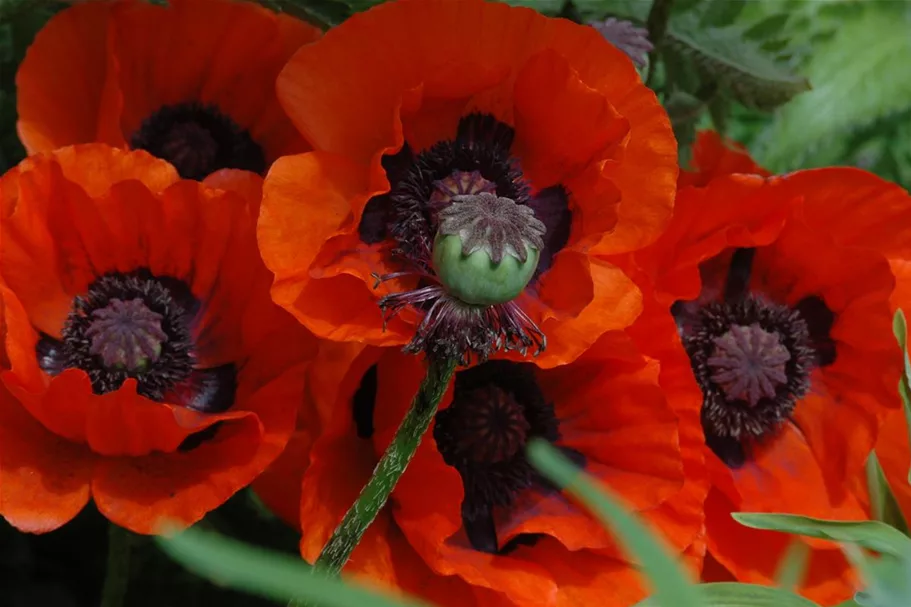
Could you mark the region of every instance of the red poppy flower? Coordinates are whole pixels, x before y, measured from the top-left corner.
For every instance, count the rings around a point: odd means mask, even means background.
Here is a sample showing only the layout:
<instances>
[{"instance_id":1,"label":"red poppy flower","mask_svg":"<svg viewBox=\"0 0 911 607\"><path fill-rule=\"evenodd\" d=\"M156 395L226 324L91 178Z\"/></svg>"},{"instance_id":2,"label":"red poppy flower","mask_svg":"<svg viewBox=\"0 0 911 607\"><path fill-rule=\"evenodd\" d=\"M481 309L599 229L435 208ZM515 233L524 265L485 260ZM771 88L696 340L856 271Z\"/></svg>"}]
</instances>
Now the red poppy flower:
<instances>
[{"instance_id":1,"label":"red poppy flower","mask_svg":"<svg viewBox=\"0 0 911 607\"><path fill-rule=\"evenodd\" d=\"M644 596L641 578L597 521L538 476L524 458L524 445L531 436L549 440L619 494L699 570L703 554L702 505L707 487L698 417L699 393L693 380L640 353L635 342L620 332L609 332L574 363L545 371L527 363L495 360L458 372L426 437L380 516L355 550L345 572L370 583L394 587L444 605L632 605ZM303 474L301 501L273 489L261 493L268 505L285 516L299 503L303 558L313 561L373 470L400 421L423 374L421 362L394 349L339 343L324 348L309 373L322 379L310 385L311 410L330 412L306 459L308 437L300 437L296 472L290 459L266 472L257 483L271 487L299 485ZM660 389L659 377L678 387L676 403ZM644 319L643 333L667 327Z\"/></svg>"},{"instance_id":2,"label":"red poppy flower","mask_svg":"<svg viewBox=\"0 0 911 607\"><path fill-rule=\"evenodd\" d=\"M772 174L761 167L753 160L744 146L734 141L722 138L716 131L700 131L692 148L691 170L680 170L678 182L678 187L695 186L706 186L713 178L735 173L759 175L767 178Z\"/></svg>"},{"instance_id":3,"label":"red poppy flower","mask_svg":"<svg viewBox=\"0 0 911 607\"><path fill-rule=\"evenodd\" d=\"M909 421L905 416L904 409L891 413L882 427L875 450L888 482L906 519L911 522L911 483L909 483L909 470L911 470L911 445L909 445ZM890 261L896 280L896 287L891 300L893 312L901 308L907 317L911 315L911 263L905 259L894 259ZM864 487L867 481L864 475L858 478ZM895 355L900 358L901 354L896 345Z\"/></svg>"},{"instance_id":4,"label":"red poppy flower","mask_svg":"<svg viewBox=\"0 0 911 607\"><path fill-rule=\"evenodd\" d=\"M550 345L538 362L545 367L573 360L607 330L628 326L641 308L633 284L615 268L592 257L591 253L633 250L654 240L669 218L676 175L675 145L667 116L625 55L607 42L592 28L542 16L535 11L482 1L406 0L382 4L343 23L317 43L300 49L278 77L278 96L296 126L319 152L283 158L269 170L258 237L265 262L275 274L273 298L321 337L383 345L437 346L487 355L499 345L520 349L540 347L542 331ZM530 282L513 301L489 305L483 315L452 302L454 289L432 258L435 234L446 240L448 221L464 230L463 253L472 239L496 261L502 249L533 250L539 261ZM378 301L395 315L385 323L376 309ZM501 236L498 246L484 239L488 226ZM471 334L453 346L454 327ZM524 272L529 268L524 254L516 256Z\"/></svg>"},{"instance_id":5,"label":"red poppy flower","mask_svg":"<svg viewBox=\"0 0 911 607\"><path fill-rule=\"evenodd\" d=\"M654 289L656 298L676 319L695 376L703 391L702 420L714 482L706 504L708 547L714 559L742 581L769 583L788 537L752 531L736 524L728 515L733 511L788 512L833 519L865 518L866 512L844 482L860 472L885 416L899 404L895 390L899 371L891 330L889 302L895 283L887 259L907 250L911 238L911 200L901 188L855 169L820 169L771 178L743 174L720 176L701 187L685 187L678 192L675 219L656 244L631 256ZM837 548L821 542L810 543L818 550L803 589L809 597L827 604L850 596L852 575Z\"/></svg>"},{"instance_id":6,"label":"red poppy flower","mask_svg":"<svg viewBox=\"0 0 911 607\"><path fill-rule=\"evenodd\" d=\"M223 189L180 179L172 166L143 152L129 152L91 143L31 157L0 179L0 296L5 327L0 397L0 513L18 528L33 532L48 532L72 519L92 496L99 510L113 522L139 533L153 533L163 519L192 524L251 481L279 455L294 428L296 408L303 391L302 368L315 351L315 339L269 299L270 276L257 255L254 228L260 178L242 171L223 172L217 181Z\"/></svg>"},{"instance_id":7,"label":"red poppy flower","mask_svg":"<svg viewBox=\"0 0 911 607\"><path fill-rule=\"evenodd\" d=\"M263 174L276 157L309 149L281 109L273 91L277 74L296 48L320 37L320 31L303 22L265 9L253 3L228 0L172 0L168 6L157 6L143 0L83 2L59 13L37 35L17 73L19 136L29 153L44 152L72 144L98 142L147 151L172 163L183 178L198 179L223 168L244 169Z\"/></svg>"}]
</instances>

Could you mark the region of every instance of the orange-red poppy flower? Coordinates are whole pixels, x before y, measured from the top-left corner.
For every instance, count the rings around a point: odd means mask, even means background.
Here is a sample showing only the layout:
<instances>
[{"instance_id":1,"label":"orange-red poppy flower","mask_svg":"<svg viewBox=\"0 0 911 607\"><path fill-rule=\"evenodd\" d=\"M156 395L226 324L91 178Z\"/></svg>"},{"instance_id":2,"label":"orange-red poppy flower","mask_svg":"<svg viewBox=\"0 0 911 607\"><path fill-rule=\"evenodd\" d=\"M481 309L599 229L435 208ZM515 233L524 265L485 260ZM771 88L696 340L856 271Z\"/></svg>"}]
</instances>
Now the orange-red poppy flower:
<instances>
[{"instance_id":1,"label":"orange-red poppy flower","mask_svg":"<svg viewBox=\"0 0 911 607\"><path fill-rule=\"evenodd\" d=\"M538 346L543 331L550 345L537 362L545 367L573 360L607 330L628 326L640 308L634 285L617 269L592 257L592 253L634 250L654 240L670 218L676 175L675 144L667 117L652 92L641 83L630 60L591 28L503 4L482 1L405 0L383 4L355 16L295 54L278 78L278 96L296 126L318 151L279 159L267 175L259 227L260 247L267 265L276 274L272 297L321 337L383 345L444 341L466 325L474 332L457 345L484 356L498 344L519 349ZM449 286L431 259L435 234L446 235L445 219L462 222L466 242L491 223L506 233L500 244L536 240L540 259L530 283L515 299L474 315L446 298ZM494 206L454 218L449 214L468 202ZM377 309L378 301L397 314L386 323ZM478 248L497 248L481 237ZM533 215L516 211L515 206L533 208Z\"/></svg>"},{"instance_id":2,"label":"orange-red poppy flower","mask_svg":"<svg viewBox=\"0 0 911 607\"><path fill-rule=\"evenodd\" d=\"M708 485L698 415L701 396L693 379L641 353L636 342L620 332L609 332L572 364L545 370L528 363L495 360L458 372L425 439L383 511L354 552L344 572L366 581L416 594L442 606L488 605L563 606L586 604L626 607L643 598L643 580L619 551L610 534L580 506L542 480L525 460L524 446L531 436L549 440L617 493L699 571L704 550L702 505ZM323 348L310 370L310 410L322 412L322 428L310 451L311 433L301 432L298 455L281 461L261 477L256 488L271 507L288 519L298 504L302 556L312 562L372 472L397 427L423 375L421 361L392 348L378 348L351 343L335 343ZM302 487L301 502L274 488L296 484ZM673 401L659 386L659 378L678 388ZM667 324L641 328L644 333L669 330Z\"/></svg>"},{"instance_id":3,"label":"orange-red poppy flower","mask_svg":"<svg viewBox=\"0 0 911 607\"><path fill-rule=\"evenodd\" d=\"M906 520L911 522L911 483L909 483L909 472L911 472L911 444L909 444L909 426L911 420L907 419L903 409L891 413L884 424L876 444L875 451L891 489ZM911 315L911 263L906 258L902 259L891 259L891 264L896 281L896 287L891 300L893 312L901 308L907 317ZM865 485L868 480L862 475L857 480ZM896 344L895 356L901 357L901 352Z\"/></svg>"},{"instance_id":4,"label":"orange-red poppy flower","mask_svg":"<svg viewBox=\"0 0 911 607\"><path fill-rule=\"evenodd\" d=\"M705 396L701 414L714 482L706 504L708 548L714 559L742 581L769 582L788 541L785 536L755 532L737 525L729 516L732 511L781 511L833 519L863 518L867 515L846 481L861 471L884 417L899 404L895 388L899 371L892 335L889 302L895 282L887 259L907 250L911 241L911 200L903 189L856 169L821 169L768 178L745 174L721 175L698 187L683 187L678 194L674 220L656 244L632 256L637 269L653 287L659 303L674 314L694 372ZM812 541L817 550L802 591L825 604L846 598L853 589L852 575L837 547Z\"/></svg>"},{"instance_id":5,"label":"orange-red poppy flower","mask_svg":"<svg viewBox=\"0 0 911 607\"><path fill-rule=\"evenodd\" d=\"M731 174L752 174L766 177L771 175L770 171L765 170L754 161L744 146L734 141L723 138L715 131L700 131L692 148L692 156L690 170L681 169L678 181L678 187L695 186L705 186L715 177Z\"/></svg>"},{"instance_id":6,"label":"orange-red poppy flower","mask_svg":"<svg viewBox=\"0 0 911 607\"><path fill-rule=\"evenodd\" d=\"M230 0L171 0L168 6L156 6L144 0L83 2L59 13L38 33L17 73L19 135L28 153L46 152L70 144L94 142L145 150L172 163L183 178L198 179L223 168L246 169L262 175L277 157L309 149L279 106L274 90L275 78L293 51L321 36L319 30L287 15L276 14L253 3Z\"/></svg>"},{"instance_id":7,"label":"orange-red poppy flower","mask_svg":"<svg viewBox=\"0 0 911 607\"><path fill-rule=\"evenodd\" d=\"M0 281L4 334L0 397L0 514L20 529L37 533L51 530L74 518L90 497L109 520L138 533L154 533L162 521L192 524L250 482L278 456L294 429L297 407L303 393L303 367L315 351L315 338L269 298L270 276L256 252L255 216L261 179L244 171L221 172L216 186L180 179L172 166L143 152L129 152L99 144L85 144L31 157L0 178Z\"/></svg>"}]
</instances>

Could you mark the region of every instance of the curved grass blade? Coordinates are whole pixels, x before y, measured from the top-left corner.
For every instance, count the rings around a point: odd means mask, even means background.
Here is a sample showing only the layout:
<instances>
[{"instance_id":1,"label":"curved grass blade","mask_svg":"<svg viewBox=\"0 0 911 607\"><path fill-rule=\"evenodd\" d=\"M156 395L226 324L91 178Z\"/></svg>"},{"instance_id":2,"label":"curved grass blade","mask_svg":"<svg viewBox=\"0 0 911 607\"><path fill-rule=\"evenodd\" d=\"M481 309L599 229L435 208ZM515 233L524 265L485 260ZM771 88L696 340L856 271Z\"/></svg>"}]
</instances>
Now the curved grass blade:
<instances>
[{"instance_id":1,"label":"curved grass blade","mask_svg":"<svg viewBox=\"0 0 911 607\"><path fill-rule=\"evenodd\" d=\"M612 531L626 550L640 563L654 591L651 605L665 607L703 607L699 592L660 540L632 515L627 512L607 491L596 485L591 478L545 441L537 439L528 444L528 459L539 472L580 500Z\"/></svg>"},{"instance_id":2,"label":"curved grass blade","mask_svg":"<svg viewBox=\"0 0 911 607\"><path fill-rule=\"evenodd\" d=\"M428 603L411 598L394 599L317 573L303 561L226 538L217 534L192 528L176 535L156 537L155 540L164 552L196 574L220 584L253 594L281 601L302 600L309 604L328 607L431 607Z\"/></svg>"}]
</instances>

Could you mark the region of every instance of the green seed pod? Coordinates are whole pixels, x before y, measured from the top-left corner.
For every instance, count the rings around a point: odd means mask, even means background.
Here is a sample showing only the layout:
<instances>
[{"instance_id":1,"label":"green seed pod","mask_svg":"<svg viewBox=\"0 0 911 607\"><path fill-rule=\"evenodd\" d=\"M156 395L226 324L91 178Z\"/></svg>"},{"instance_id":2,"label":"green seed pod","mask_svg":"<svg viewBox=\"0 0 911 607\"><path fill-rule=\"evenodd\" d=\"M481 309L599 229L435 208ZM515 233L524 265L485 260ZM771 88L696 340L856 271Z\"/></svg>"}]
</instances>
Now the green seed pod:
<instances>
[{"instance_id":1,"label":"green seed pod","mask_svg":"<svg viewBox=\"0 0 911 607\"><path fill-rule=\"evenodd\" d=\"M539 250L530 246L526 247L526 261L520 261L516 256L508 254L503 256L499 263L494 262L485 248L480 248L467 255L463 254L463 242L459 235L445 235L438 232L434 243L432 261L435 272L449 293L466 303L481 306L487 306L509 302L520 294L533 276L539 260Z\"/></svg>"}]
</instances>

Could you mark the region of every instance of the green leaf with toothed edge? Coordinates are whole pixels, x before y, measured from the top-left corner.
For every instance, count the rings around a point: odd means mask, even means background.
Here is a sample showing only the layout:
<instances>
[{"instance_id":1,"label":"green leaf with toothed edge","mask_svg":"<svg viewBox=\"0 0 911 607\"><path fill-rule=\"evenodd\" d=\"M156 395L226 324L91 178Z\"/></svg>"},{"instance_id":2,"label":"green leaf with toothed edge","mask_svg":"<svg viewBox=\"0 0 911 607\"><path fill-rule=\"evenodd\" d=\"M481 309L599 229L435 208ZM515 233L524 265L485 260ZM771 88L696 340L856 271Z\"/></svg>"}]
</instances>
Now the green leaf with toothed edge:
<instances>
[{"instance_id":1,"label":"green leaf with toothed edge","mask_svg":"<svg viewBox=\"0 0 911 607\"><path fill-rule=\"evenodd\" d=\"M738 101L746 106L762 110L770 110L787 102L800 93L809 90L809 82L764 52L754 43L745 39L743 31L737 26L706 28L700 26L698 18L693 15L679 15L672 19L666 35L665 44L670 52L680 54L696 64L704 75L721 83Z\"/></svg>"}]
</instances>

